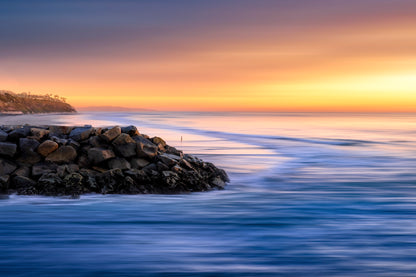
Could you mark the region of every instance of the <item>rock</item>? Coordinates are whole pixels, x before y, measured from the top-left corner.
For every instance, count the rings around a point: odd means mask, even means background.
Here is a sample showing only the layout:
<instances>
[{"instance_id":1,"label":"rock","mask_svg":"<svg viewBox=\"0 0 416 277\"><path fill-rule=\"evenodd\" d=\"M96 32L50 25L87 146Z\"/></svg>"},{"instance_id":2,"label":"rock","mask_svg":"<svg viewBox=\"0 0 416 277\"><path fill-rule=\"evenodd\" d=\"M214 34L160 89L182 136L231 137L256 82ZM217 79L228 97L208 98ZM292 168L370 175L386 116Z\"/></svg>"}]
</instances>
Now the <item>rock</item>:
<instances>
[{"instance_id":1,"label":"rock","mask_svg":"<svg viewBox=\"0 0 416 277\"><path fill-rule=\"evenodd\" d=\"M160 172L164 171L168 171L170 168L165 164L161 162L157 162L157 170Z\"/></svg>"},{"instance_id":2,"label":"rock","mask_svg":"<svg viewBox=\"0 0 416 277\"><path fill-rule=\"evenodd\" d=\"M69 139L67 143L67 145L71 146L75 149L78 149L80 147L80 143L72 139Z\"/></svg>"},{"instance_id":3,"label":"rock","mask_svg":"<svg viewBox=\"0 0 416 277\"><path fill-rule=\"evenodd\" d=\"M167 154L165 153L158 156L158 157L160 161L170 167L174 166L174 165L178 164L181 159L180 157L172 154Z\"/></svg>"},{"instance_id":4,"label":"rock","mask_svg":"<svg viewBox=\"0 0 416 277\"><path fill-rule=\"evenodd\" d=\"M140 135L140 134L136 127L132 125L125 127L121 127L121 132L124 133L125 133L133 137L134 136Z\"/></svg>"},{"instance_id":5,"label":"rock","mask_svg":"<svg viewBox=\"0 0 416 277\"><path fill-rule=\"evenodd\" d=\"M110 142L112 141L121 134L121 128L118 126L116 126L103 133L100 137L104 139L105 141Z\"/></svg>"},{"instance_id":6,"label":"rock","mask_svg":"<svg viewBox=\"0 0 416 277\"><path fill-rule=\"evenodd\" d=\"M17 176L30 177L30 173L31 173L30 167L26 166L22 166L20 167L16 170L14 171L13 175Z\"/></svg>"},{"instance_id":7,"label":"rock","mask_svg":"<svg viewBox=\"0 0 416 277\"><path fill-rule=\"evenodd\" d=\"M31 179L27 177L21 176L15 176L12 181L13 181L13 184L18 194L23 195L33 195L38 193L38 191L36 189L36 182Z\"/></svg>"},{"instance_id":8,"label":"rock","mask_svg":"<svg viewBox=\"0 0 416 277\"><path fill-rule=\"evenodd\" d=\"M139 158L132 158L130 161L131 167L136 169L140 169L148 165L150 162L145 159Z\"/></svg>"},{"instance_id":9,"label":"rock","mask_svg":"<svg viewBox=\"0 0 416 277\"><path fill-rule=\"evenodd\" d=\"M10 180L10 176L8 175L2 175L4 176L0 176L0 197L3 194L8 192Z\"/></svg>"},{"instance_id":10,"label":"rock","mask_svg":"<svg viewBox=\"0 0 416 277\"><path fill-rule=\"evenodd\" d=\"M5 142L0 142L0 155L11 157L13 157L15 154L17 149L17 145L13 143Z\"/></svg>"},{"instance_id":11,"label":"rock","mask_svg":"<svg viewBox=\"0 0 416 277\"><path fill-rule=\"evenodd\" d=\"M30 131L32 135L35 139L39 141L48 135L50 131L45 129L39 128L31 128Z\"/></svg>"},{"instance_id":12,"label":"rock","mask_svg":"<svg viewBox=\"0 0 416 277\"><path fill-rule=\"evenodd\" d=\"M226 185L224 181L219 177L215 177L211 182L213 185L221 189L223 189Z\"/></svg>"},{"instance_id":13,"label":"rock","mask_svg":"<svg viewBox=\"0 0 416 277\"><path fill-rule=\"evenodd\" d=\"M62 165L58 166L56 172L58 176L62 178L69 174L78 172L79 170L79 166L76 164L64 164L66 165Z\"/></svg>"},{"instance_id":14,"label":"rock","mask_svg":"<svg viewBox=\"0 0 416 277\"><path fill-rule=\"evenodd\" d=\"M0 129L0 142L3 142L7 140L8 136L7 132L4 131Z\"/></svg>"},{"instance_id":15,"label":"rock","mask_svg":"<svg viewBox=\"0 0 416 277\"><path fill-rule=\"evenodd\" d=\"M28 151L30 152L21 152L18 156L16 160L17 162L21 164L32 165L41 161L43 157L36 152L32 152Z\"/></svg>"},{"instance_id":16,"label":"rock","mask_svg":"<svg viewBox=\"0 0 416 277\"><path fill-rule=\"evenodd\" d=\"M68 139L56 137L57 136L53 136L49 138L51 139L51 140L55 142L60 146L63 146L67 144L68 143Z\"/></svg>"},{"instance_id":17,"label":"rock","mask_svg":"<svg viewBox=\"0 0 416 277\"><path fill-rule=\"evenodd\" d=\"M12 141L13 142L17 142L20 138L27 137L30 133L30 127L26 126L23 127L15 129L8 134L8 140Z\"/></svg>"},{"instance_id":18,"label":"rock","mask_svg":"<svg viewBox=\"0 0 416 277\"><path fill-rule=\"evenodd\" d=\"M97 175L96 179L98 184L101 188L101 193L104 194L112 193L116 193L118 187L123 185L124 181L124 177L123 172L119 169L113 169L106 171L103 173Z\"/></svg>"},{"instance_id":19,"label":"rock","mask_svg":"<svg viewBox=\"0 0 416 277\"><path fill-rule=\"evenodd\" d=\"M88 139L90 135L94 130L92 127L79 127L72 130L69 136L70 138L76 141L82 141Z\"/></svg>"},{"instance_id":20,"label":"rock","mask_svg":"<svg viewBox=\"0 0 416 277\"><path fill-rule=\"evenodd\" d=\"M112 142L116 152L123 157L128 158L126 157L131 157L136 155L136 151L137 145L135 141L128 134L122 133Z\"/></svg>"},{"instance_id":21,"label":"rock","mask_svg":"<svg viewBox=\"0 0 416 277\"><path fill-rule=\"evenodd\" d=\"M163 178L165 182L168 186L171 189L176 187L177 183L179 180L179 175L177 173L170 171L163 171L162 174Z\"/></svg>"},{"instance_id":22,"label":"rock","mask_svg":"<svg viewBox=\"0 0 416 277\"><path fill-rule=\"evenodd\" d=\"M38 146L37 151L40 154L45 157L47 156L54 151L59 147L58 143L55 142L51 140L46 140Z\"/></svg>"},{"instance_id":23,"label":"rock","mask_svg":"<svg viewBox=\"0 0 416 277\"><path fill-rule=\"evenodd\" d=\"M89 143L92 147L105 148L107 145L106 141L102 138L99 136L91 136L89 139Z\"/></svg>"},{"instance_id":24,"label":"rock","mask_svg":"<svg viewBox=\"0 0 416 277\"><path fill-rule=\"evenodd\" d=\"M53 173L44 173L39 179L37 183L38 188L39 186L39 190L43 195L54 196L65 195L66 193L65 189L63 186L63 182L62 180L57 174Z\"/></svg>"},{"instance_id":25,"label":"rock","mask_svg":"<svg viewBox=\"0 0 416 277\"><path fill-rule=\"evenodd\" d=\"M168 145L166 145L165 148L166 153L169 154L173 154L178 156L182 158L183 158L183 152L179 150L178 150L174 147L172 147Z\"/></svg>"},{"instance_id":26,"label":"rock","mask_svg":"<svg viewBox=\"0 0 416 277\"><path fill-rule=\"evenodd\" d=\"M19 143L20 150L25 153L32 152L33 152L37 149L40 144L37 140L28 138L20 138Z\"/></svg>"},{"instance_id":27,"label":"rock","mask_svg":"<svg viewBox=\"0 0 416 277\"><path fill-rule=\"evenodd\" d=\"M77 156L77 152L76 151L73 147L69 146L62 146L58 148L58 149L51 153L46 157L46 161L48 161L58 163L69 163L75 160Z\"/></svg>"},{"instance_id":28,"label":"rock","mask_svg":"<svg viewBox=\"0 0 416 277\"><path fill-rule=\"evenodd\" d=\"M130 169L131 167L130 163L125 159L123 158L113 158L108 161L108 167L111 169L119 169L123 170Z\"/></svg>"},{"instance_id":29,"label":"rock","mask_svg":"<svg viewBox=\"0 0 416 277\"><path fill-rule=\"evenodd\" d=\"M39 176L48 173L55 173L57 169L58 166L56 164L50 163L39 163L32 166L32 175L35 176Z\"/></svg>"},{"instance_id":30,"label":"rock","mask_svg":"<svg viewBox=\"0 0 416 277\"><path fill-rule=\"evenodd\" d=\"M158 137L154 137L151 139L154 144L156 145L161 144L164 148L167 144L166 143L162 138Z\"/></svg>"},{"instance_id":31,"label":"rock","mask_svg":"<svg viewBox=\"0 0 416 277\"><path fill-rule=\"evenodd\" d=\"M92 148L88 150L88 159L94 164L98 164L105 161L116 157L113 151L108 149L96 148Z\"/></svg>"},{"instance_id":32,"label":"rock","mask_svg":"<svg viewBox=\"0 0 416 277\"><path fill-rule=\"evenodd\" d=\"M71 173L67 175L66 175L62 182L65 188L65 194L68 195L79 195L83 193L84 193L83 181L83 177L81 174L77 173Z\"/></svg>"},{"instance_id":33,"label":"rock","mask_svg":"<svg viewBox=\"0 0 416 277\"><path fill-rule=\"evenodd\" d=\"M150 141L140 136L135 136L133 139L136 141L137 145L136 152L137 150L137 155L138 157L142 157L150 159L152 159L157 155L158 147L155 145Z\"/></svg>"},{"instance_id":34,"label":"rock","mask_svg":"<svg viewBox=\"0 0 416 277\"><path fill-rule=\"evenodd\" d=\"M50 137L54 136L59 137L68 135L74 129L73 127L65 126L49 126L49 135Z\"/></svg>"}]
</instances>

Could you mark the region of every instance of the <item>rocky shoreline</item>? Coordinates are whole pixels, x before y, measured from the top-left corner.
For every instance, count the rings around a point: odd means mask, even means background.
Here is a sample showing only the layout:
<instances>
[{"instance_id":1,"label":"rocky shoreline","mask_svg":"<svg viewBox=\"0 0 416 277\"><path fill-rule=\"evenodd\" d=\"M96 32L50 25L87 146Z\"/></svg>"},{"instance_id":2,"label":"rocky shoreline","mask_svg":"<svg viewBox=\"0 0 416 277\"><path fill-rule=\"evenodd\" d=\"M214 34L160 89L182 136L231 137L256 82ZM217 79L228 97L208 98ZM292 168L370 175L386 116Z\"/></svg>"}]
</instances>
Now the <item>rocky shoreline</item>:
<instances>
[{"instance_id":1,"label":"rocky shoreline","mask_svg":"<svg viewBox=\"0 0 416 277\"><path fill-rule=\"evenodd\" d=\"M179 150L170 146L160 137L150 137L140 133L135 126L119 127L97 128L90 126L77 127L63 126L4 126L0 127L0 194L10 194L14 193L25 195L70 196L74 197L87 193L114 194L144 194L148 193L163 194L171 194L207 191L214 189L223 189L229 180L225 171L192 155L186 154Z\"/></svg>"}]
</instances>

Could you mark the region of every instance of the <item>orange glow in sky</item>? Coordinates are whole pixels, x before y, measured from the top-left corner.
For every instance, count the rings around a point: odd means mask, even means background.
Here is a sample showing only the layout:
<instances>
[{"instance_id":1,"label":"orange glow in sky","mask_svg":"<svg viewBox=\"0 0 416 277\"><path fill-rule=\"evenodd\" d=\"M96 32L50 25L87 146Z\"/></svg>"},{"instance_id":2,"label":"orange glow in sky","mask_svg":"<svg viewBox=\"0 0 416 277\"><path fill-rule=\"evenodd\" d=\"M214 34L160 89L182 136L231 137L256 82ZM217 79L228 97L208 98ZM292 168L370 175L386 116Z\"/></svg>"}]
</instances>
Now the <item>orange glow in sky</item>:
<instances>
[{"instance_id":1,"label":"orange glow in sky","mask_svg":"<svg viewBox=\"0 0 416 277\"><path fill-rule=\"evenodd\" d=\"M286 1L264 1L264 5L254 5L256 1L221 5L201 7L186 1L178 1L191 10L185 12L178 8L170 12L169 4L154 6L128 6L128 2L118 6L99 9L92 5L79 7L84 13L71 14L65 6L54 6L54 14L43 15L40 7L25 19L32 30L23 30L16 19L24 13L10 4L8 16L3 18L14 31L7 34L3 23L0 35L8 38L6 45L0 46L0 89L23 92L60 94L76 107L95 106L117 106L163 110L280 111L385 111L416 112L416 31L416 1L321 1L314 3L299 0L299 5L283 5ZM138 20L136 14L127 12L134 9L155 14L155 19ZM55 22L55 29L49 26ZM88 11L96 11L92 16Z\"/></svg>"}]
</instances>

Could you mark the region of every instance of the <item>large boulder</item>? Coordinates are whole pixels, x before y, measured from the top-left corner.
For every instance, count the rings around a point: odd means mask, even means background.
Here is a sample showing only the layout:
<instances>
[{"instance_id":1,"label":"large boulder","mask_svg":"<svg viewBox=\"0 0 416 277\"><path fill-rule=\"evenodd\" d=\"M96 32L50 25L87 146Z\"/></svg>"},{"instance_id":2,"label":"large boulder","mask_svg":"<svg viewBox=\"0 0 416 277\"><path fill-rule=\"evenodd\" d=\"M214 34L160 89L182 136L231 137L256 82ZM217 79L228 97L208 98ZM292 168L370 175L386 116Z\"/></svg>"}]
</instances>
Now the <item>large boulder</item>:
<instances>
[{"instance_id":1,"label":"large boulder","mask_svg":"<svg viewBox=\"0 0 416 277\"><path fill-rule=\"evenodd\" d=\"M136 150L138 158L139 157L145 158L152 159L157 155L158 150L158 146L154 144L149 140L141 136L135 136L133 139L136 141L137 145Z\"/></svg>"},{"instance_id":2,"label":"large boulder","mask_svg":"<svg viewBox=\"0 0 416 277\"><path fill-rule=\"evenodd\" d=\"M132 158L130 161L131 167L136 169L140 169L145 167L151 163L147 160L142 158Z\"/></svg>"},{"instance_id":3,"label":"large boulder","mask_svg":"<svg viewBox=\"0 0 416 277\"><path fill-rule=\"evenodd\" d=\"M8 134L8 133L0 129L0 142L3 142L7 140Z\"/></svg>"},{"instance_id":4,"label":"large boulder","mask_svg":"<svg viewBox=\"0 0 416 277\"><path fill-rule=\"evenodd\" d=\"M20 138L19 143L20 150L25 153L33 152L37 149L40 144L36 139L26 138Z\"/></svg>"},{"instance_id":5,"label":"large boulder","mask_svg":"<svg viewBox=\"0 0 416 277\"><path fill-rule=\"evenodd\" d=\"M13 142L17 142L20 138L27 137L30 133L30 127L28 126L23 126L25 127L16 128L11 131L8 135L8 140L12 141Z\"/></svg>"},{"instance_id":6,"label":"large boulder","mask_svg":"<svg viewBox=\"0 0 416 277\"><path fill-rule=\"evenodd\" d=\"M11 173L17 169L17 165L14 163L10 161L0 158L0 176L5 175L11 174Z\"/></svg>"},{"instance_id":7,"label":"large boulder","mask_svg":"<svg viewBox=\"0 0 416 277\"><path fill-rule=\"evenodd\" d=\"M96 148L92 148L88 150L88 159L94 164L98 164L105 161L116 157L115 153L112 150L108 149Z\"/></svg>"},{"instance_id":8,"label":"large boulder","mask_svg":"<svg viewBox=\"0 0 416 277\"><path fill-rule=\"evenodd\" d=\"M135 140L132 139L129 134L122 133L113 141L113 145L115 149L115 151L123 157L128 158L126 157L131 157L136 155L136 148L137 146Z\"/></svg>"},{"instance_id":9,"label":"large boulder","mask_svg":"<svg viewBox=\"0 0 416 277\"><path fill-rule=\"evenodd\" d=\"M77 153L75 149L71 146L61 146L55 151L51 153L46 157L46 161L48 161L56 163L69 163L75 160L77 156Z\"/></svg>"},{"instance_id":10,"label":"large boulder","mask_svg":"<svg viewBox=\"0 0 416 277\"><path fill-rule=\"evenodd\" d=\"M32 175L35 176L39 176L48 173L55 173L57 170L57 165L53 163L39 163L32 166Z\"/></svg>"},{"instance_id":11,"label":"large boulder","mask_svg":"<svg viewBox=\"0 0 416 277\"><path fill-rule=\"evenodd\" d=\"M58 143L55 142L51 140L47 140L43 142L38 146L37 152L43 156L45 157L49 155L51 153L55 151L59 147Z\"/></svg>"},{"instance_id":12,"label":"large boulder","mask_svg":"<svg viewBox=\"0 0 416 277\"><path fill-rule=\"evenodd\" d=\"M13 157L15 154L17 149L17 145L13 143L7 142L0 142L0 155L11 157Z\"/></svg>"},{"instance_id":13,"label":"large boulder","mask_svg":"<svg viewBox=\"0 0 416 277\"><path fill-rule=\"evenodd\" d=\"M108 167L111 169L116 169L118 168L123 170L128 169L132 168L131 167L130 163L125 159L123 158L113 158L108 161Z\"/></svg>"},{"instance_id":14,"label":"large boulder","mask_svg":"<svg viewBox=\"0 0 416 277\"><path fill-rule=\"evenodd\" d=\"M140 135L140 134L136 127L132 125L124 127L121 127L121 132L124 133L125 133L131 136L135 136Z\"/></svg>"},{"instance_id":15,"label":"large boulder","mask_svg":"<svg viewBox=\"0 0 416 277\"><path fill-rule=\"evenodd\" d=\"M50 137L54 136L59 137L68 135L74 128L75 127L65 126L49 126L49 135Z\"/></svg>"},{"instance_id":16,"label":"large boulder","mask_svg":"<svg viewBox=\"0 0 416 277\"><path fill-rule=\"evenodd\" d=\"M94 128L87 126L89 127L80 127L73 129L69 135L70 138L76 141L82 141L88 139L91 134L94 130Z\"/></svg>"},{"instance_id":17,"label":"large boulder","mask_svg":"<svg viewBox=\"0 0 416 277\"><path fill-rule=\"evenodd\" d=\"M103 133L101 136L105 141L110 142L112 141L121 134L121 128L118 126L116 126L112 128Z\"/></svg>"},{"instance_id":18,"label":"large boulder","mask_svg":"<svg viewBox=\"0 0 416 277\"><path fill-rule=\"evenodd\" d=\"M31 128L30 131L32 135L32 137L39 141L48 135L50 131L46 129L40 128Z\"/></svg>"}]
</instances>

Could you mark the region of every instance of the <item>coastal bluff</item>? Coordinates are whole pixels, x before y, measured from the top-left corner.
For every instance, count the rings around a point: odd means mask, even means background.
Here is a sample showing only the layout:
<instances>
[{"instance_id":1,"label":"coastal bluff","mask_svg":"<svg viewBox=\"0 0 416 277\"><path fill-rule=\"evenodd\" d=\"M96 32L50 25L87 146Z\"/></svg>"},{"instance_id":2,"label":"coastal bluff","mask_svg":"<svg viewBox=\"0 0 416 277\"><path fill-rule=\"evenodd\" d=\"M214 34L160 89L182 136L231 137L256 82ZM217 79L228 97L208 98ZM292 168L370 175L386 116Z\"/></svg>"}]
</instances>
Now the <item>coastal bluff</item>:
<instances>
[{"instance_id":1,"label":"coastal bluff","mask_svg":"<svg viewBox=\"0 0 416 277\"><path fill-rule=\"evenodd\" d=\"M150 137L139 132L135 126L98 128L90 126L40 126L18 125L16 126L0 126L0 194L7 194L61 196L77 196L87 193L112 194L172 194L205 191L216 189L223 189L229 180L225 171L210 163L188 154L170 146L160 137Z\"/></svg>"}]
</instances>

